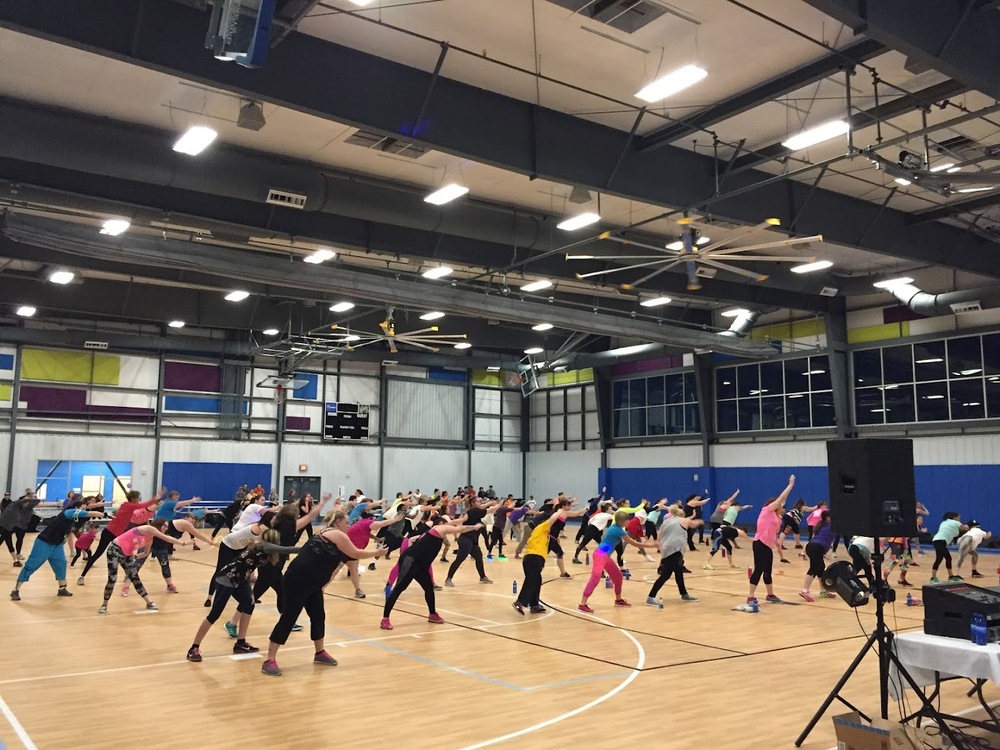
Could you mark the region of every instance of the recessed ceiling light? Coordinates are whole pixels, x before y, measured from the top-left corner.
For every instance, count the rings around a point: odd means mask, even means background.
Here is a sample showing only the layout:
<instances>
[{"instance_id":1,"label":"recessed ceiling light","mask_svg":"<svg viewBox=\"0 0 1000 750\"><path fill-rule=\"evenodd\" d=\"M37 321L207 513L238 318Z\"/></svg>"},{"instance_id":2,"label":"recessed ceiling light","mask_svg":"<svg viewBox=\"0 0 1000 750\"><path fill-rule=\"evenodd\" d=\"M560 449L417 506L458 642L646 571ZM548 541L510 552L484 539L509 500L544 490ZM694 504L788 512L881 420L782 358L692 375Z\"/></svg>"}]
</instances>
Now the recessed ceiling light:
<instances>
[{"instance_id":1,"label":"recessed ceiling light","mask_svg":"<svg viewBox=\"0 0 1000 750\"><path fill-rule=\"evenodd\" d=\"M16 310L16 314L23 317L30 317L34 315L37 311L35 307L27 305L21 306Z\"/></svg>"},{"instance_id":2,"label":"recessed ceiling light","mask_svg":"<svg viewBox=\"0 0 1000 750\"><path fill-rule=\"evenodd\" d=\"M784 147L792 151L804 149L847 133L851 126L845 121L839 120L827 122L799 133L782 143Z\"/></svg>"},{"instance_id":3,"label":"recessed ceiling light","mask_svg":"<svg viewBox=\"0 0 1000 750\"><path fill-rule=\"evenodd\" d=\"M538 332L544 331L551 330L554 326L550 323L541 323L532 327L532 331L540 331Z\"/></svg>"},{"instance_id":4,"label":"recessed ceiling light","mask_svg":"<svg viewBox=\"0 0 1000 750\"><path fill-rule=\"evenodd\" d=\"M530 355L539 354L544 352L544 349L540 347L530 347L532 348L525 349L523 353Z\"/></svg>"},{"instance_id":5,"label":"recessed ceiling light","mask_svg":"<svg viewBox=\"0 0 1000 750\"><path fill-rule=\"evenodd\" d=\"M907 186L912 184L912 181L902 178L895 178L894 182L901 185Z\"/></svg>"},{"instance_id":6,"label":"recessed ceiling light","mask_svg":"<svg viewBox=\"0 0 1000 750\"><path fill-rule=\"evenodd\" d=\"M345 301L341 301L330 306L329 310L336 313L345 312L354 308L355 304L351 302Z\"/></svg>"},{"instance_id":7,"label":"recessed ceiling light","mask_svg":"<svg viewBox=\"0 0 1000 750\"><path fill-rule=\"evenodd\" d=\"M319 248L309 255L302 259L305 263L318 264L336 257L336 252L326 248Z\"/></svg>"},{"instance_id":8,"label":"recessed ceiling light","mask_svg":"<svg viewBox=\"0 0 1000 750\"><path fill-rule=\"evenodd\" d=\"M262 331L263 335L269 336L273 336L279 334L279 330L275 328L269 328Z\"/></svg>"},{"instance_id":9,"label":"recessed ceiling light","mask_svg":"<svg viewBox=\"0 0 1000 750\"><path fill-rule=\"evenodd\" d=\"M469 188L456 184L448 184L433 192L424 198L425 202L435 205L443 205L465 195L469 192Z\"/></svg>"},{"instance_id":10,"label":"recessed ceiling light","mask_svg":"<svg viewBox=\"0 0 1000 750\"><path fill-rule=\"evenodd\" d=\"M948 169L947 168L947 173L951 174L952 173L956 173L961 171L962 167L958 166L955 166Z\"/></svg>"},{"instance_id":11,"label":"recessed ceiling light","mask_svg":"<svg viewBox=\"0 0 1000 750\"><path fill-rule=\"evenodd\" d=\"M116 236L120 235L129 229L131 223L127 220L121 219L110 219L103 222L102 228L100 231L101 234L112 236Z\"/></svg>"},{"instance_id":12,"label":"recessed ceiling light","mask_svg":"<svg viewBox=\"0 0 1000 750\"><path fill-rule=\"evenodd\" d=\"M566 231L573 231L597 223L600 219L600 215L593 212L587 212L568 218L557 224L558 229Z\"/></svg>"},{"instance_id":13,"label":"recessed ceiling light","mask_svg":"<svg viewBox=\"0 0 1000 750\"><path fill-rule=\"evenodd\" d=\"M929 358L920 359L916 360L916 364L925 364L940 363L944 361L943 358L937 357L931 357Z\"/></svg>"},{"instance_id":14,"label":"recessed ceiling light","mask_svg":"<svg viewBox=\"0 0 1000 750\"><path fill-rule=\"evenodd\" d=\"M877 288L889 290L901 285L912 284L913 279L909 277L901 277L897 278L891 279L873 283L873 286Z\"/></svg>"},{"instance_id":15,"label":"recessed ceiling light","mask_svg":"<svg viewBox=\"0 0 1000 750\"><path fill-rule=\"evenodd\" d=\"M420 320L430 321L439 319L445 316L445 312L436 311L428 312L420 316Z\"/></svg>"},{"instance_id":16,"label":"recessed ceiling light","mask_svg":"<svg viewBox=\"0 0 1000 750\"><path fill-rule=\"evenodd\" d=\"M791 267L791 272L802 274L829 268L834 264L830 261L826 260L819 260L814 262L813 262Z\"/></svg>"},{"instance_id":17,"label":"recessed ceiling light","mask_svg":"<svg viewBox=\"0 0 1000 750\"><path fill-rule=\"evenodd\" d=\"M747 315L751 312L746 309L740 308L736 308L721 312L720 315L724 317L735 317Z\"/></svg>"},{"instance_id":18,"label":"recessed ceiling light","mask_svg":"<svg viewBox=\"0 0 1000 750\"><path fill-rule=\"evenodd\" d=\"M944 399L945 397L944 395L938 394L934 394L932 395L924 396L925 399L929 400L933 400Z\"/></svg>"},{"instance_id":19,"label":"recessed ceiling light","mask_svg":"<svg viewBox=\"0 0 1000 750\"><path fill-rule=\"evenodd\" d=\"M49 274L49 281L56 284L63 285L70 283L75 278L75 274L73 272L64 270L57 270Z\"/></svg>"},{"instance_id":20,"label":"recessed ceiling light","mask_svg":"<svg viewBox=\"0 0 1000 750\"><path fill-rule=\"evenodd\" d=\"M590 260L595 258L597 256L586 254L567 254L565 257L566 260Z\"/></svg>"},{"instance_id":21,"label":"recessed ceiling light","mask_svg":"<svg viewBox=\"0 0 1000 750\"><path fill-rule=\"evenodd\" d=\"M665 296L659 296L641 301L640 300L640 305L644 307L654 307L669 304L673 299Z\"/></svg>"},{"instance_id":22,"label":"recessed ceiling light","mask_svg":"<svg viewBox=\"0 0 1000 750\"><path fill-rule=\"evenodd\" d=\"M704 79L707 75L707 71L697 66L689 64L675 70L645 86L635 96L640 99L651 103L660 101L687 88Z\"/></svg>"},{"instance_id":23,"label":"recessed ceiling light","mask_svg":"<svg viewBox=\"0 0 1000 750\"><path fill-rule=\"evenodd\" d=\"M931 172L933 173L950 170L956 165L952 162L946 162L930 169Z\"/></svg>"},{"instance_id":24,"label":"recessed ceiling light","mask_svg":"<svg viewBox=\"0 0 1000 750\"><path fill-rule=\"evenodd\" d=\"M430 279L440 279L453 273L453 268L446 266L437 266L439 267L430 268L423 272L423 277Z\"/></svg>"},{"instance_id":25,"label":"recessed ceiling light","mask_svg":"<svg viewBox=\"0 0 1000 750\"><path fill-rule=\"evenodd\" d=\"M706 236L702 236L697 239L696 244L699 245L703 245L707 244L711 242L710 238Z\"/></svg>"},{"instance_id":26,"label":"recessed ceiling light","mask_svg":"<svg viewBox=\"0 0 1000 750\"><path fill-rule=\"evenodd\" d=\"M249 297L249 292L240 290L236 290L238 291L233 291L227 294L224 298L228 301L235 302L243 301Z\"/></svg>"},{"instance_id":27,"label":"recessed ceiling light","mask_svg":"<svg viewBox=\"0 0 1000 750\"><path fill-rule=\"evenodd\" d=\"M990 191L996 189L996 186L981 186L983 187L966 188L957 190L958 193L963 194Z\"/></svg>"},{"instance_id":28,"label":"recessed ceiling light","mask_svg":"<svg viewBox=\"0 0 1000 750\"><path fill-rule=\"evenodd\" d=\"M500 371L501 370L500 366L489 366L486 368L488 372L493 372L495 373Z\"/></svg>"},{"instance_id":29,"label":"recessed ceiling light","mask_svg":"<svg viewBox=\"0 0 1000 750\"><path fill-rule=\"evenodd\" d=\"M472 344L468 342L461 342L454 345L455 349L463 350L471 348Z\"/></svg>"},{"instance_id":30,"label":"recessed ceiling light","mask_svg":"<svg viewBox=\"0 0 1000 750\"><path fill-rule=\"evenodd\" d=\"M173 320L168 323L169 327L177 329L184 328L185 322L181 320Z\"/></svg>"},{"instance_id":31,"label":"recessed ceiling light","mask_svg":"<svg viewBox=\"0 0 1000 750\"><path fill-rule=\"evenodd\" d=\"M554 283L549 280L545 279L527 283L521 286L521 290L525 292L531 292L538 291L552 287Z\"/></svg>"},{"instance_id":32,"label":"recessed ceiling light","mask_svg":"<svg viewBox=\"0 0 1000 750\"><path fill-rule=\"evenodd\" d=\"M674 251L678 251L684 249L684 243L680 239L676 241L666 245L666 249Z\"/></svg>"},{"instance_id":33,"label":"recessed ceiling light","mask_svg":"<svg viewBox=\"0 0 1000 750\"><path fill-rule=\"evenodd\" d=\"M217 137L217 133L214 129L203 126L192 126L174 143L173 148L174 151L188 155L197 155L204 151Z\"/></svg>"}]
</instances>

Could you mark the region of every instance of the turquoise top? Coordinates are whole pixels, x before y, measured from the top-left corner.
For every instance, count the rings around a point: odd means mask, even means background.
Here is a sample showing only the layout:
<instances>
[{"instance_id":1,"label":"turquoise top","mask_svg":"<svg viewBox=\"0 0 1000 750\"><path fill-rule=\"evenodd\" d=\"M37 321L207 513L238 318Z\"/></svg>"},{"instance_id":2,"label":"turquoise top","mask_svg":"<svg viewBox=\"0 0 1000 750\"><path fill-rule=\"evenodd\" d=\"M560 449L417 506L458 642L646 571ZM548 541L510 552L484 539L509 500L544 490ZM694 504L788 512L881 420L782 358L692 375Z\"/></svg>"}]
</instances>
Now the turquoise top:
<instances>
[{"instance_id":1,"label":"turquoise top","mask_svg":"<svg viewBox=\"0 0 1000 750\"><path fill-rule=\"evenodd\" d=\"M950 543L958 536L961 530L961 523L957 520L950 519L942 521L936 534L933 538L933 541L943 541Z\"/></svg>"}]
</instances>

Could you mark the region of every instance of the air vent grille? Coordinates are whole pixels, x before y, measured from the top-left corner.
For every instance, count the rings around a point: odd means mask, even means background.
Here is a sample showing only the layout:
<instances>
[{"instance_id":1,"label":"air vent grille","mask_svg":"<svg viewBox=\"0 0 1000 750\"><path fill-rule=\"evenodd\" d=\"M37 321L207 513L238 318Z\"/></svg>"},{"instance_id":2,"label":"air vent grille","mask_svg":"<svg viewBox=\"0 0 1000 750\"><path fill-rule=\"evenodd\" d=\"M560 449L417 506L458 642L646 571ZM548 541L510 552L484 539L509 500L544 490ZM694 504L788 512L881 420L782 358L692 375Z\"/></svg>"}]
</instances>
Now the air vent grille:
<instances>
[{"instance_id":1,"label":"air vent grille","mask_svg":"<svg viewBox=\"0 0 1000 750\"><path fill-rule=\"evenodd\" d=\"M982 308L979 300L960 303L956 303L949 305L953 313L957 315L966 313L982 311Z\"/></svg>"},{"instance_id":2,"label":"air vent grille","mask_svg":"<svg viewBox=\"0 0 1000 750\"><path fill-rule=\"evenodd\" d=\"M265 203L298 209L304 209L307 201L308 196L271 188L273 189L269 189Z\"/></svg>"},{"instance_id":3,"label":"air vent grille","mask_svg":"<svg viewBox=\"0 0 1000 750\"><path fill-rule=\"evenodd\" d=\"M371 131L359 130L345 139L345 143L361 147L411 159L418 159L428 152L424 147L397 137L384 135Z\"/></svg>"}]
</instances>

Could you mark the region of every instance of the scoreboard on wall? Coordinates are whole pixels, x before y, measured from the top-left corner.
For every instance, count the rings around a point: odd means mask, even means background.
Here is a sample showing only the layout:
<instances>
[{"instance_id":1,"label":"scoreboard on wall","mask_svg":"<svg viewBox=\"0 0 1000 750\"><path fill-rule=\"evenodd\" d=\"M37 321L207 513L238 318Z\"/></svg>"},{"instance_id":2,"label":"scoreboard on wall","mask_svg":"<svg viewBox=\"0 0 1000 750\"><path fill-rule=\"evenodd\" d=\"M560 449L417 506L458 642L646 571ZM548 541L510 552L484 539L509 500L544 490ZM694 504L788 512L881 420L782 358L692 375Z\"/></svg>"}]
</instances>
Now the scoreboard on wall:
<instances>
[{"instance_id":1,"label":"scoreboard on wall","mask_svg":"<svg viewBox=\"0 0 1000 750\"><path fill-rule=\"evenodd\" d=\"M342 402L325 402L323 440L365 440L369 438L369 406Z\"/></svg>"}]
</instances>

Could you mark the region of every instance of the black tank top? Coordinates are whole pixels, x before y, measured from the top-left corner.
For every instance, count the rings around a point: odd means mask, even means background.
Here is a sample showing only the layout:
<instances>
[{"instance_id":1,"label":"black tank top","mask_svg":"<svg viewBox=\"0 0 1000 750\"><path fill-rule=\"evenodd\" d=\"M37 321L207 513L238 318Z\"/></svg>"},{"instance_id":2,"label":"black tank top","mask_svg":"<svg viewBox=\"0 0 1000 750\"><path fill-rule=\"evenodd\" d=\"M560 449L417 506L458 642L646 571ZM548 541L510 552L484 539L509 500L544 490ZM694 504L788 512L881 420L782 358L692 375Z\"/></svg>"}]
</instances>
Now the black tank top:
<instances>
[{"instance_id":1,"label":"black tank top","mask_svg":"<svg viewBox=\"0 0 1000 750\"><path fill-rule=\"evenodd\" d=\"M429 565L434 562L443 545L443 538L429 532L424 534L411 543L409 547L403 554L412 557L418 565Z\"/></svg>"},{"instance_id":2,"label":"black tank top","mask_svg":"<svg viewBox=\"0 0 1000 750\"><path fill-rule=\"evenodd\" d=\"M151 546L151 552L154 553L166 550L174 546L156 537L154 537ZM174 521L171 520L163 531L166 535L176 539L180 539L184 532L174 526Z\"/></svg>"},{"instance_id":3,"label":"black tank top","mask_svg":"<svg viewBox=\"0 0 1000 750\"><path fill-rule=\"evenodd\" d=\"M482 522L486 515L486 510L483 508L472 508L466 512L466 519L462 525L473 526ZM462 536L469 535L477 535L481 533L478 529L474 531L465 532Z\"/></svg>"},{"instance_id":4,"label":"black tank top","mask_svg":"<svg viewBox=\"0 0 1000 750\"><path fill-rule=\"evenodd\" d=\"M297 556L289 565L284 575L286 585L302 585L320 588L326 584L339 564L350 560L334 543L326 540L321 532L310 537Z\"/></svg>"}]
</instances>

